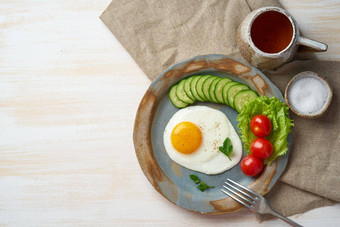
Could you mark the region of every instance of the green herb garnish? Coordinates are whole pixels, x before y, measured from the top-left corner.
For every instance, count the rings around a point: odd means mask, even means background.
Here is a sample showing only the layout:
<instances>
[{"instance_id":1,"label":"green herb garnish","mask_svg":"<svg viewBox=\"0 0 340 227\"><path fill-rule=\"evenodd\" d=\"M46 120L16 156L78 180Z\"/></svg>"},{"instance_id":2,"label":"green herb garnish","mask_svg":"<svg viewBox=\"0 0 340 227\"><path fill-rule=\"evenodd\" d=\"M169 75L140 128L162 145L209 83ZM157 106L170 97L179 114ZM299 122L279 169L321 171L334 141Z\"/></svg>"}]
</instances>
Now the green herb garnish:
<instances>
[{"instance_id":1,"label":"green herb garnish","mask_svg":"<svg viewBox=\"0 0 340 227\"><path fill-rule=\"evenodd\" d=\"M199 179L197 175L191 174L190 176L191 180L193 180L195 184L200 184L197 187L199 190L203 192L209 188L215 188L215 186L210 186L208 185L204 182Z\"/></svg>"},{"instance_id":2,"label":"green herb garnish","mask_svg":"<svg viewBox=\"0 0 340 227\"><path fill-rule=\"evenodd\" d=\"M197 175L192 174L191 176L190 174L190 178L194 181L195 184L199 184L200 182L200 180Z\"/></svg>"},{"instance_id":3,"label":"green herb garnish","mask_svg":"<svg viewBox=\"0 0 340 227\"><path fill-rule=\"evenodd\" d=\"M229 137L227 137L223 143L223 146L221 146L220 145L219 150L226 155L229 159L231 162L230 154L231 154L233 150L233 145L232 147L231 141Z\"/></svg>"}]
</instances>

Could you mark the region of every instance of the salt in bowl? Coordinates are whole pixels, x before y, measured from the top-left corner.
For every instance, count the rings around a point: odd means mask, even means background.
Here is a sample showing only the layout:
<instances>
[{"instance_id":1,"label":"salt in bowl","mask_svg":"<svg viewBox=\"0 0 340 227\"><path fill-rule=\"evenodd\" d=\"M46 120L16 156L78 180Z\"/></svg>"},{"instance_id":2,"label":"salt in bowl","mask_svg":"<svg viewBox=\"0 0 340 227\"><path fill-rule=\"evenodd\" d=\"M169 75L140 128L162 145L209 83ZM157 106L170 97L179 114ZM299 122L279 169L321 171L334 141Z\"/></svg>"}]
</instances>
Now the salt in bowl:
<instances>
[{"instance_id":1,"label":"salt in bowl","mask_svg":"<svg viewBox=\"0 0 340 227\"><path fill-rule=\"evenodd\" d=\"M316 73L310 71L306 71L300 73L293 77L291 81L288 84L285 90L285 103L289 106L291 110L299 116L309 118L316 118L321 116L327 109L330 104L332 97L332 88L329 82L325 78L321 76Z\"/></svg>"}]
</instances>

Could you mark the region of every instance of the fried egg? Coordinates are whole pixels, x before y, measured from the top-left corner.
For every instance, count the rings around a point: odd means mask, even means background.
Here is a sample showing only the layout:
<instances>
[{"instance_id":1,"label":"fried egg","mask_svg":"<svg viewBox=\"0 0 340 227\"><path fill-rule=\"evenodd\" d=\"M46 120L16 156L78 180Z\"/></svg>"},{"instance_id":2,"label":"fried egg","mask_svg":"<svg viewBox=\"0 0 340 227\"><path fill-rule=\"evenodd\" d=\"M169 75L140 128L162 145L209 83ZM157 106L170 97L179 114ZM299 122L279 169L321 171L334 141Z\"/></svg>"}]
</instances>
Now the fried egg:
<instances>
[{"instance_id":1,"label":"fried egg","mask_svg":"<svg viewBox=\"0 0 340 227\"><path fill-rule=\"evenodd\" d=\"M184 108L175 113L169 121L164 131L163 138L165 149L170 158L175 162L188 169L208 174L219 174L235 166L240 160L242 156L242 145L239 137L226 115L220 111L204 106L193 106ZM219 146L222 146L224 141L229 136L233 146L233 151L230 156L231 160L219 150Z\"/></svg>"}]
</instances>

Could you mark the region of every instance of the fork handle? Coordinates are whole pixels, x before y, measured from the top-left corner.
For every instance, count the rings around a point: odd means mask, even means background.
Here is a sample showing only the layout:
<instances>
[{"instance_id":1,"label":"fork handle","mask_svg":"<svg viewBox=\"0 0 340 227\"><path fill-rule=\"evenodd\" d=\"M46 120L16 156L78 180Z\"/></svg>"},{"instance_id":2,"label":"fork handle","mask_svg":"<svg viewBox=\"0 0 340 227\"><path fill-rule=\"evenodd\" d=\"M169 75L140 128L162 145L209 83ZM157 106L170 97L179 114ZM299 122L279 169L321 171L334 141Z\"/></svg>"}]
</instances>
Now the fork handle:
<instances>
[{"instance_id":1,"label":"fork handle","mask_svg":"<svg viewBox=\"0 0 340 227\"><path fill-rule=\"evenodd\" d=\"M297 227L302 227L302 225L300 225L297 223L288 218L273 210L272 210L271 214L279 218L287 223L292 226Z\"/></svg>"}]
</instances>

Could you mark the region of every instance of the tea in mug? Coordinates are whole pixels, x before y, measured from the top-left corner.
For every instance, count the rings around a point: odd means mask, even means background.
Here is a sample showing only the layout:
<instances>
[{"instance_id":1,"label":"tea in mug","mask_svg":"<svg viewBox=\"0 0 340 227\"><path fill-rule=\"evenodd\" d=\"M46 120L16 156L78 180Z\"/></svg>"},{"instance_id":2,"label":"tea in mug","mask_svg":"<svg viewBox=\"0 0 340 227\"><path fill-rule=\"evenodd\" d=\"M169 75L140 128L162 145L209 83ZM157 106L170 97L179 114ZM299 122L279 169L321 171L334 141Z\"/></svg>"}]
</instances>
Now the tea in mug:
<instances>
[{"instance_id":1,"label":"tea in mug","mask_svg":"<svg viewBox=\"0 0 340 227\"><path fill-rule=\"evenodd\" d=\"M290 43L293 37L293 27L290 20L283 14L279 12L275 11L267 11L258 16L254 21L251 27L251 38L255 46L262 51L266 53L278 53L285 49Z\"/></svg>"}]
</instances>

